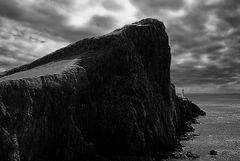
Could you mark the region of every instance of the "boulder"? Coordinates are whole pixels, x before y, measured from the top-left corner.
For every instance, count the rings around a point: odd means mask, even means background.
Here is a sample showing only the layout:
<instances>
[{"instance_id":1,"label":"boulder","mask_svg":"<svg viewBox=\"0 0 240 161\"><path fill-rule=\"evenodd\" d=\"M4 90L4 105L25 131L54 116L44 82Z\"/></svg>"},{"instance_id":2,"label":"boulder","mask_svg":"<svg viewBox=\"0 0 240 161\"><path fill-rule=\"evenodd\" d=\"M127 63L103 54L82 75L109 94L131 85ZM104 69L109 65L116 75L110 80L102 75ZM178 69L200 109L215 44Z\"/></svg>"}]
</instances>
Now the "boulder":
<instances>
[{"instance_id":1,"label":"boulder","mask_svg":"<svg viewBox=\"0 0 240 161\"><path fill-rule=\"evenodd\" d=\"M200 158L200 156L189 151L186 153L186 156L189 158Z\"/></svg>"},{"instance_id":2,"label":"boulder","mask_svg":"<svg viewBox=\"0 0 240 161\"><path fill-rule=\"evenodd\" d=\"M211 150L210 153L210 155L218 155L217 151L213 150Z\"/></svg>"}]
</instances>

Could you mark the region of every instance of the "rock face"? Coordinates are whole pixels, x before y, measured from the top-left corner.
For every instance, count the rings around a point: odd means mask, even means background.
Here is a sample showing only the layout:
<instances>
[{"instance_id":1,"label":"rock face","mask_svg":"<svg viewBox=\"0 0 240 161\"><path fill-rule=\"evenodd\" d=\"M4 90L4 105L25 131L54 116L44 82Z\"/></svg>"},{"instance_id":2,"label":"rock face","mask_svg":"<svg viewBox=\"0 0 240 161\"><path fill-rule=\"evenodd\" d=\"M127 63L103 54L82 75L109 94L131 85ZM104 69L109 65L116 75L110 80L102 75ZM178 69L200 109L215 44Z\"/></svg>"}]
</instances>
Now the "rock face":
<instances>
[{"instance_id":1,"label":"rock face","mask_svg":"<svg viewBox=\"0 0 240 161\"><path fill-rule=\"evenodd\" d=\"M171 58L168 37L162 22L154 19L145 19L99 37L84 39L52 53L31 63L5 72L0 77L0 158L11 161L46 160L92 160L97 155L144 155L151 151L159 151L172 150L180 146L178 137L185 132L187 127L185 123L193 118L205 113L194 104L177 97L173 86L170 81L170 66Z\"/></svg>"}]
</instances>

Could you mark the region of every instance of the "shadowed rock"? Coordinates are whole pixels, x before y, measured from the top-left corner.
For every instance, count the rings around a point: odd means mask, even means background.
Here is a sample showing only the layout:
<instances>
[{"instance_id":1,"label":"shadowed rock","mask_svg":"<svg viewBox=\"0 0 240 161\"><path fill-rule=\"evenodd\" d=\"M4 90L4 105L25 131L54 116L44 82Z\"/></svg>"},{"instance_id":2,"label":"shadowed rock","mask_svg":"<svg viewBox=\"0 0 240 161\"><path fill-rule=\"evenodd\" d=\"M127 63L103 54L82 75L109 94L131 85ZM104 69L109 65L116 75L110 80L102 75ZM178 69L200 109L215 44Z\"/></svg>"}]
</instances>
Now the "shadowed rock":
<instances>
[{"instance_id":1,"label":"shadowed rock","mask_svg":"<svg viewBox=\"0 0 240 161\"><path fill-rule=\"evenodd\" d=\"M171 150L179 147L179 136L185 132L187 128L185 123L203 113L196 105L189 101L185 101L176 96L174 87L170 81L170 66L171 58L168 37L162 22L154 19L145 19L138 22L125 26L106 35L82 40L54 52L29 64L2 73L0 80L0 156L3 160L20 161L41 159L46 160L94 160L99 155L128 155L143 156L151 151L156 152Z\"/></svg>"},{"instance_id":2,"label":"shadowed rock","mask_svg":"<svg viewBox=\"0 0 240 161\"><path fill-rule=\"evenodd\" d=\"M186 156L189 158L200 158L199 155L193 153L189 151L186 153Z\"/></svg>"},{"instance_id":3,"label":"shadowed rock","mask_svg":"<svg viewBox=\"0 0 240 161\"><path fill-rule=\"evenodd\" d=\"M210 153L210 155L218 155L217 151L213 150L211 150Z\"/></svg>"}]
</instances>

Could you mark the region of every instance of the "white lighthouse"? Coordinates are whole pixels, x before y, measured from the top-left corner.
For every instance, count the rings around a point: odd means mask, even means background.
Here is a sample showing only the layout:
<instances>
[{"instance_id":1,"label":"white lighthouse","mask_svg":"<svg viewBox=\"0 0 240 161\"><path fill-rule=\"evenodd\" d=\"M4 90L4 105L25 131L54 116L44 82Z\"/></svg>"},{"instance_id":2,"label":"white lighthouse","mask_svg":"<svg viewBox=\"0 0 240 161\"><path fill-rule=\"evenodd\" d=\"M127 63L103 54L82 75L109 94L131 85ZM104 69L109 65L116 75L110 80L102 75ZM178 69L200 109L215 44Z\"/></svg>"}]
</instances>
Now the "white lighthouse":
<instances>
[{"instance_id":1,"label":"white lighthouse","mask_svg":"<svg viewBox=\"0 0 240 161\"><path fill-rule=\"evenodd\" d=\"M184 93L184 89L182 89L181 97L184 98L185 98Z\"/></svg>"}]
</instances>

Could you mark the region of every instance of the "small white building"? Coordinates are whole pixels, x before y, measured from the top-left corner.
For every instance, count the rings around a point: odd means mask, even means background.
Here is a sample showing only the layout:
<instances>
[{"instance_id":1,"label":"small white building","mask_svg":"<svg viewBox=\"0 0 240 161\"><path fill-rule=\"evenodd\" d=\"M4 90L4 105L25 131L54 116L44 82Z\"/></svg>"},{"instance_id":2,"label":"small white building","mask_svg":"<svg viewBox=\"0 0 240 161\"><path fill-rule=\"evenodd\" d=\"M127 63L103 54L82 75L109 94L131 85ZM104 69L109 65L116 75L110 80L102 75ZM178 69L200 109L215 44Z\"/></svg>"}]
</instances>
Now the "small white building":
<instances>
[{"instance_id":1,"label":"small white building","mask_svg":"<svg viewBox=\"0 0 240 161\"><path fill-rule=\"evenodd\" d=\"M181 94L178 96L180 97L184 100L188 100L186 96L185 98L184 91L184 89L182 89Z\"/></svg>"}]
</instances>

